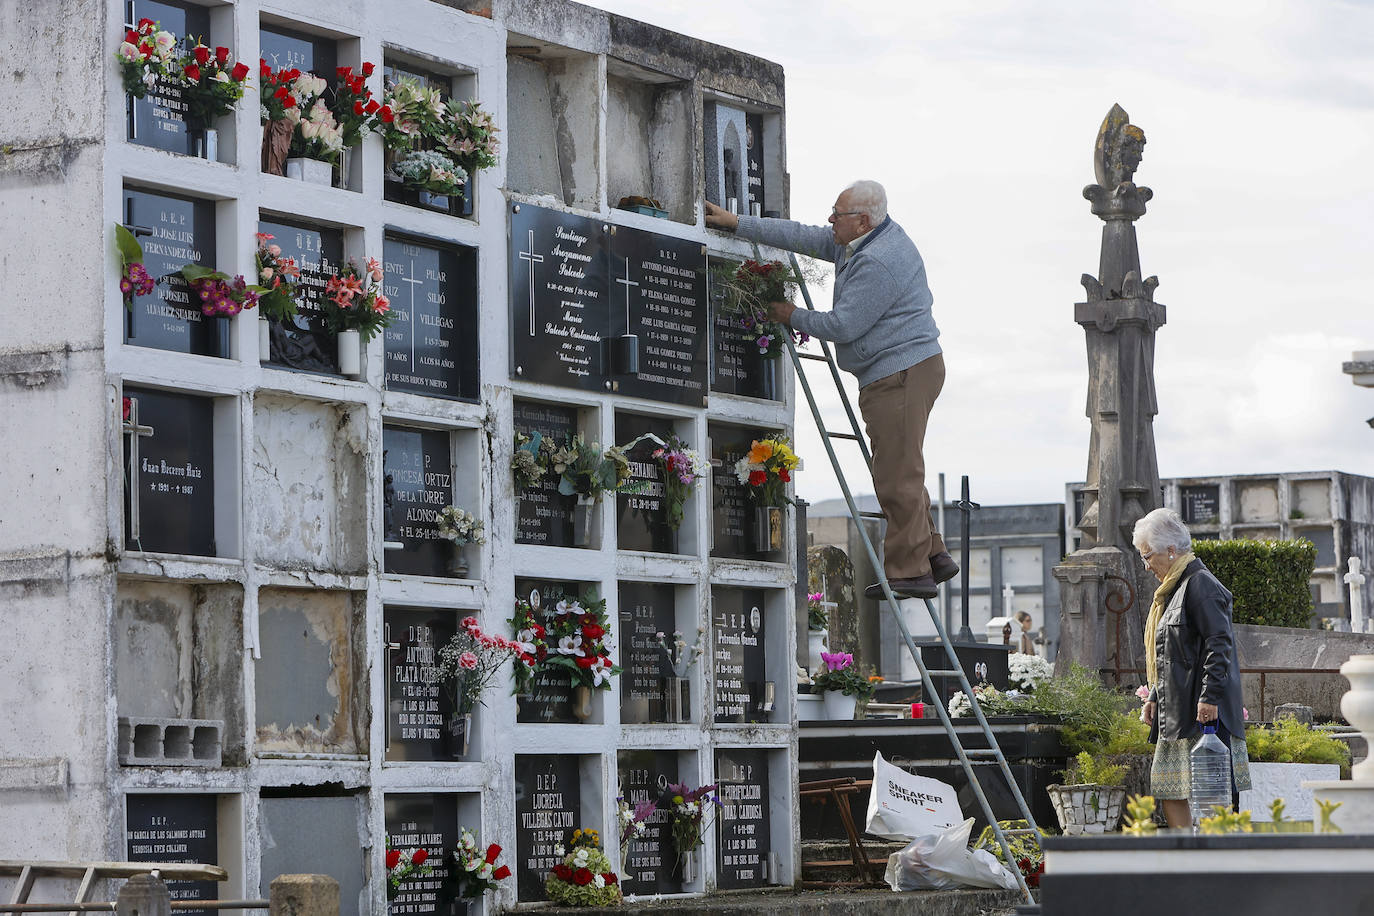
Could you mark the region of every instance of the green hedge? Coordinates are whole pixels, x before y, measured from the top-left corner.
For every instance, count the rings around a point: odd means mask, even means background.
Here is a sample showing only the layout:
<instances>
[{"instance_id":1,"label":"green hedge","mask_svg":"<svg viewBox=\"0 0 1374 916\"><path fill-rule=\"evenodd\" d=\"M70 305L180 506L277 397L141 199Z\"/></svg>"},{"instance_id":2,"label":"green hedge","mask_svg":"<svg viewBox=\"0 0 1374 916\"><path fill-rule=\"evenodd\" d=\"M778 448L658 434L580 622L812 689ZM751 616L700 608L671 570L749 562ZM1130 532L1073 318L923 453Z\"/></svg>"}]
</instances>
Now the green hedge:
<instances>
[{"instance_id":1,"label":"green hedge","mask_svg":"<svg viewBox=\"0 0 1374 916\"><path fill-rule=\"evenodd\" d=\"M1316 546L1310 541L1303 539L1289 541L1236 539L1238 540L1194 541L1193 550L1234 597L1234 623L1285 627L1308 628L1312 615L1312 602L1309 583L1316 561Z\"/></svg>"}]
</instances>

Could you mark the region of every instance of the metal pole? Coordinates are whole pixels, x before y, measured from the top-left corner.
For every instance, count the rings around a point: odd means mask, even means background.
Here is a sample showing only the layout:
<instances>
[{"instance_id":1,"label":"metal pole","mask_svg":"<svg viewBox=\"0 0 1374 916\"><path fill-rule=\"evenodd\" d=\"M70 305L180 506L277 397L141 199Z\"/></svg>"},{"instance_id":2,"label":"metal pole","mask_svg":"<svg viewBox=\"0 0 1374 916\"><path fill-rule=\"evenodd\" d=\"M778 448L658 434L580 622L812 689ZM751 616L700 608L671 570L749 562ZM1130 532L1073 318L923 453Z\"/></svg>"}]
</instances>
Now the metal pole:
<instances>
[{"instance_id":1,"label":"metal pole","mask_svg":"<svg viewBox=\"0 0 1374 916\"><path fill-rule=\"evenodd\" d=\"M970 541L971 513L978 505L970 501L969 478L964 474L961 478L961 497L958 507L962 514L960 583L961 591L961 625L957 638L958 642L971 643L976 640L969 626L969 586L971 559L970 554Z\"/></svg>"},{"instance_id":2,"label":"metal pole","mask_svg":"<svg viewBox=\"0 0 1374 916\"><path fill-rule=\"evenodd\" d=\"M942 540L947 539L946 517L945 513L947 496L946 489L946 481L944 472L939 472L938 477L938 528ZM952 606L949 583L945 581L941 588L942 609L946 631L952 628ZM967 565L967 559L961 557L961 563Z\"/></svg>"}]
</instances>

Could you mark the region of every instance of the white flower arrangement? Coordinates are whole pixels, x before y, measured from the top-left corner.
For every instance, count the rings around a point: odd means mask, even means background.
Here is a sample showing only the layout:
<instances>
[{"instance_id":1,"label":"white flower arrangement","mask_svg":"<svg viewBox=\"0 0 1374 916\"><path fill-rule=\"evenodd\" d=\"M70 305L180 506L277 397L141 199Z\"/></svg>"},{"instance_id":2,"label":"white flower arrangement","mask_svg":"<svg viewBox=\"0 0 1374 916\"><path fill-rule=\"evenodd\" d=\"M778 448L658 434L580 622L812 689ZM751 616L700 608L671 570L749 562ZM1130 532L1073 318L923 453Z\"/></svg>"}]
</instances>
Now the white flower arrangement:
<instances>
[{"instance_id":1,"label":"white flower arrangement","mask_svg":"<svg viewBox=\"0 0 1374 916\"><path fill-rule=\"evenodd\" d=\"M441 536L460 546L471 544L481 545L486 542L484 534L484 521L477 518L474 514L456 506L447 506L439 512L437 530Z\"/></svg>"},{"instance_id":2,"label":"white flower arrangement","mask_svg":"<svg viewBox=\"0 0 1374 916\"><path fill-rule=\"evenodd\" d=\"M1037 685L1053 676L1053 667L1047 660L1035 655L1016 653L1009 655L1009 683L1019 691L1028 693L1034 690Z\"/></svg>"}]
</instances>

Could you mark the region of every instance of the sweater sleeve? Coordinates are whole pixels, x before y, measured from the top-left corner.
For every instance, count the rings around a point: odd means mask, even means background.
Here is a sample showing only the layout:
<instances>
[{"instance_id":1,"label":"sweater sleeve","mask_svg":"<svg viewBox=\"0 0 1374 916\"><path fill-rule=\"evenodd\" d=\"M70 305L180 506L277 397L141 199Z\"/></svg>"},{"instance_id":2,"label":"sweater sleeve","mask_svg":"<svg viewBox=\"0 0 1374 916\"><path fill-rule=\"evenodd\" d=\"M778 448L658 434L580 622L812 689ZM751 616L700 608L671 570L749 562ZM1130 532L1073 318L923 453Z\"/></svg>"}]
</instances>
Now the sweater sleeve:
<instances>
[{"instance_id":1,"label":"sweater sleeve","mask_svg":"<svg viewBox=\"0 0 1374 916\"><path fill-rule=\"evenodd\" d=\"M860 255L852 261L845 274L845 282L830 311L794 310L790 322L796 330L821 339L842 343L849 343L868 333L874 325L893 305L899 297L900 291L888 268L878 260Z\"/></svg>"},{"instance_id":2,"label":"sweater sleeve","mask_svg":"<svg viewBox=\"0 0 1374 916\"><path fill-rule=\"evenodd\" d=\"M788 220L741 215L736 233L740 237L751 239L757 242L834 263L843 252L843 248L835 243L832 230L826 227L812 226Z\"/></svg>"}]
</instances>

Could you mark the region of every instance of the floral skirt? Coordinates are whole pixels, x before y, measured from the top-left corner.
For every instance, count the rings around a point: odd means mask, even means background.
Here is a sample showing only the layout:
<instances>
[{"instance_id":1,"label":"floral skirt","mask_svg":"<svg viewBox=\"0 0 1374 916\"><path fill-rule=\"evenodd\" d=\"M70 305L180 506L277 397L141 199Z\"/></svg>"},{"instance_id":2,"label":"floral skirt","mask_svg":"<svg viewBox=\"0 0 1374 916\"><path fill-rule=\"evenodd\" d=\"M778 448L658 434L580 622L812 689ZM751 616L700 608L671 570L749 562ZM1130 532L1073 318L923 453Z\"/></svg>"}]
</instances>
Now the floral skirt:
<instances>
[{"instance_id":1,"label":"floral skirt","mask_svg":"<svg viewBox=\"0 0 1374 916\"><path fill-rule=\"evenodd\" d=\"M1160 739L1157 744L1152 766L1150 783L1151 793L1156 799L1185 800L1190 797L1191 779L1190 752L1196 739ZM1251 789L1248 752L1244 739L1229 736L1232 766L1233 790L1237 792Z\"/></svg>"}]
</instances>

